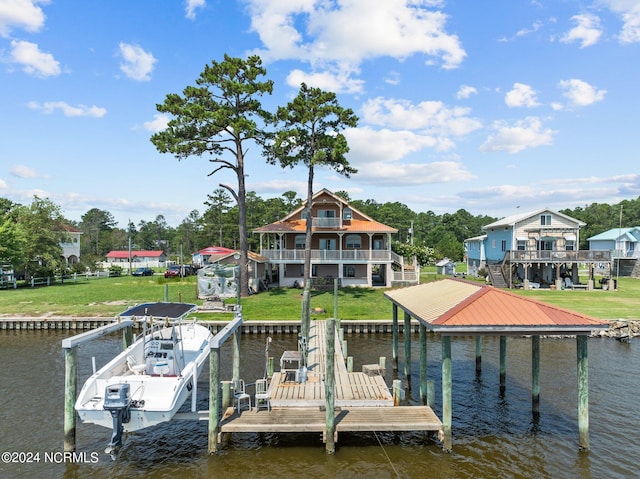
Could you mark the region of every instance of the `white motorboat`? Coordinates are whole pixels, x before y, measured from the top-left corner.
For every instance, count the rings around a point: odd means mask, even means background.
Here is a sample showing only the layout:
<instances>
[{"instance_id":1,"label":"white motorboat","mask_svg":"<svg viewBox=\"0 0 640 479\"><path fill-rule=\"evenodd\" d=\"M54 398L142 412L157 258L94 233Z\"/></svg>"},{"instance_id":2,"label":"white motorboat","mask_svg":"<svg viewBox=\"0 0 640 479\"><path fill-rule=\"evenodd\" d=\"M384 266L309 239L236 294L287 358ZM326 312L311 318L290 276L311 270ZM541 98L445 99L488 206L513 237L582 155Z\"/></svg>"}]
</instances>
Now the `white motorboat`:
<instances>
[{"instance_id":1,"label":"white motorboat","mask_svg":"<svg viewBox=\"0 0 640 479\"><path fill-rule=\"evenodd\" d=\"M192 395L192 410L195 411L195 396L198 377L210 350L209 341L213 337L208 328L193 321L185 320L185 316L195 309L196 305L164 302L143 304L130 309L118 316L123 318L134 317L139 321L143 321L143 333L137 340L87 379L75 403L75 408L82 421L114 429L107 452L112 452L122 446L122 431L135 431L171 420L190 395Z\"/></svg>"}]
</instances>

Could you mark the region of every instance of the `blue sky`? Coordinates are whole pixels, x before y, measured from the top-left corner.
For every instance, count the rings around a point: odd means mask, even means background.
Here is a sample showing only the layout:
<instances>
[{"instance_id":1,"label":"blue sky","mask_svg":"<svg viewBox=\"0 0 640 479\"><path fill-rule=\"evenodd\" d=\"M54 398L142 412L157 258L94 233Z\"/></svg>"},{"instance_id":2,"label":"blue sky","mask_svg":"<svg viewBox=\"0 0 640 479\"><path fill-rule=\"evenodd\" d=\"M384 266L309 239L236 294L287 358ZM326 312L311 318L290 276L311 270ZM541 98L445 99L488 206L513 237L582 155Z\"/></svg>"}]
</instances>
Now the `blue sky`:
<instances>
[{"instance_id":1,"label":"blue sky","mask_svg":"<svg viewBox=\"0 0 640 479\"><path fill-rule=\"evenodd\" d=\"M148 138L168 121L155 110L168 93L181 93L212 60L221 61L225 53L239 58L259 53L275 88L263 105L271 110L295 97L301 82L336 93L342 106L352 108L360 118L358 127L345 132L351 149L348 159L359 172L348 180L328 170L316 171L315 189L346 190L353 199L402 202L417 212L453 213L462 207L474 215L508 216L520 209L573 208L594 203L615 203L640 196L638 156L640 149L640 0L499 0L487 1L403 0L204 0L172 1L0 0L0 109L3 119L0 131L0 196L27 205L35 195L53 200L68 219L77 220L92 207L110 211L121 227L161 215L175 227L194 209L203 214L207 197L221 183L234 184L230 174L208 176L212 164L200 156L181 160L158 153ZM265 199L292 190L304 199L307 175L303 167L286 170L266 164L254 146L247 161L247 188Z\"/></svg>"}]
</instances>

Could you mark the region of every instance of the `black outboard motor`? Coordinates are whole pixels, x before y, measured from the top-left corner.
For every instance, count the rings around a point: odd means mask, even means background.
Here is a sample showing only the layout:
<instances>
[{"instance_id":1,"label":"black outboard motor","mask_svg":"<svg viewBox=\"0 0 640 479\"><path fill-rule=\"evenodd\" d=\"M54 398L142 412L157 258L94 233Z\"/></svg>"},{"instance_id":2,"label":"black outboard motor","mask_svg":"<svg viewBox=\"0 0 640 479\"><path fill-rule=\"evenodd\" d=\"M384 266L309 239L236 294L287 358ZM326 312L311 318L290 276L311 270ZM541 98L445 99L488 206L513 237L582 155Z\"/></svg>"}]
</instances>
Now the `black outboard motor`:
<instances>
[{"instance_id":1,"label":"black outboard motor","mask_svg":"<svg viewBox=\"0 0 640 479\"><path fill-rule=\"evenodd\" d=\"M113 428L111 440L105 452L110 454L116 452L120 448L122 444L123 424L129 422L130 418L130 408L131 404L130 393L130 385L126 383L118 383L106 387L103 409L108 410L111 414L113 422Z\"/></svg>"}]
</instances>

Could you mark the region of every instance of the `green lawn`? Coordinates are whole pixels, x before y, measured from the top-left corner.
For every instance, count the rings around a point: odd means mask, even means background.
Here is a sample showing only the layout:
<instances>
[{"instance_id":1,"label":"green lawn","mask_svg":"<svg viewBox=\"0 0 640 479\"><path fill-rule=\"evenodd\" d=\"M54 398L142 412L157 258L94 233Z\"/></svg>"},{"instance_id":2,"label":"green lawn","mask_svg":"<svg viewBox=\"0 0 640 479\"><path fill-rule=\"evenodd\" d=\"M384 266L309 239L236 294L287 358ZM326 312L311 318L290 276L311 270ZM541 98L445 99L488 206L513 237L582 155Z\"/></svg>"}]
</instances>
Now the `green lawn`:
<instances>
[{"instance_id":1,"label":"green lawn","mask_svg":"<svg viewBox=\"0 0 640 479\"><path fill-rule=\"evenodd\" d=\"M202 300L197 300L197 285L195 277L168 279L157 275L153 277L124 277L83 280L76 283L68 281L61 285L44 286L33 288L28 287L0 290L0 316L45 316L106 317L115 316L130 306L145 302L164 301L166 292L169 301L178 301L202 304ZM603 319L640 319L640 279L620 278L617 291L528 290L512 290L518 294ZM302 290L290 288L277 288L241 299L246 320L299 320L301 311ZM339 290L338 301L338 316L342 319L391 319L391 303L383 296L385 289L357 288L347 288ZM313 314L314 318L325 318L334 316L334 304L333 291L325 292L312 292L311 307L324 309L327 313ZM199 313L198 317L205 319L231 319L232 313ZM426 270L422 277L422 282L440 279L445 277ZM225 302L235 303L235 297Z\"/></svg>"}]
</instances>

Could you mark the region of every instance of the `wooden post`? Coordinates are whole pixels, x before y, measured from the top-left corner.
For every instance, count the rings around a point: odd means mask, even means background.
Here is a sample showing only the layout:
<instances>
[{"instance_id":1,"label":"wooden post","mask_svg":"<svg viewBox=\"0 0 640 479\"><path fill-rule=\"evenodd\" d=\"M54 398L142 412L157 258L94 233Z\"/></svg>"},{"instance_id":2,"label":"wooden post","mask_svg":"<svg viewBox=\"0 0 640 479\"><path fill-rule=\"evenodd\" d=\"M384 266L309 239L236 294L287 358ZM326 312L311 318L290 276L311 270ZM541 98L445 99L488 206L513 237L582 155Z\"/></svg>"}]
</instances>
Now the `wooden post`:
<instances>
[{"instance_id":1,"label":"wooden post","mask_svg":"<svg viewBox=\"0 0 640 479\"><path fill-rule=\"evenodd\" d=\"M419 329L420 355L420 404L424 405L427 404L427 359L426 326L420 322Z\"/></svg>"},{"instance_id":2,"label":"wooden post","mask_svg":"<svg viewBox=\"0 0 640 479\"><path fill-rule=\"evenodd\" d=\"M65 348L65 381L64 404L64 452L74 452L76 448L76 415L74 407L76 398L77 382L77 347Z\"/></svg>"},{"instance_id":3,"label":"wooden post","mask_svg":"<svg viewBox=\"0 0 640 479\"><path fill-rule=\"evenodd\" d=\"M482 367L482 344L483 340L482 336L476 336L475 341L475 357L476 375L480 375Z\"/></svg>"},{"instance_id":4,"label":"wooden post","mask_svg":"<svg viewBox=\"0 0 640 479\"><path fill-rule=\"evenodd\" d=\"M588 337L584 335L577 335L577 359L578 393L578 418L579 440L579 450L588 451L590 447L589 440L589 411L588 388L588 344L587 346Z\"/></svg>"},{"instance_id":5,"label":"wooden post","mask_svg":"<svg viewBox=\"0 0 640 479\"><path fill-rule=\"evenodd\" d=\"M398 311L398 306L394 303L392 307L392 365L393 371L398 371L398 352L399 344L398 346L399 336Z\"/></svg>"},{"instance_id":6,"label":"wooden post","mask_svg":"<svg viewBox=\"0 0 640 479\"><path fill-rule=\"evenodd\" d=\"M311 286L310 280L305 283L303 294L303 300L302 305L303 309L302 313L304 330L303 338L304 337L307 345L309 343L310 323L310 292Z\"/></svg>"},{"instance_id":7,"label":"wooden post","mask_svg":"<svg viewBox=\"0 0 640 479\"><path fill-rule=\"evenodd\" d=\"M336 320L336 326L338 330L341 330L341 325L340 320L338 314L338 278L334 278L334 309L333 316Z\"/></svg>"},{"instance_id":8,"label":"wooden post","mask_svg":"<svg viewBox=\"0 0 640 479\"><path fill-rule=\"evenodd\" d=\"M452 448L452 375L451 352L451 336L442 336L442 392L443 414L442 423L443 421L443 448L445 452L451 452Z\"/></svg>"},{"instance_id":9,"label":"wooden post","mask_svg":"<svg viewBox=\"0 0 640 479\"><path fill-rule=\"evenodd\" d=\"M222 390L221 405L221 409L224 416L224 412L228 407L232 406L231 395L232 395L231 391L232 387L232 381L221 381Z\"/></svg>"},{"instance_id":10,"label":"wooden post","mask_svg":"<svg viewBox=\"0 0 640 479\"><path fill-rule=\"evenodd\" d=\"M326 429L325 433L326 439L326 452L332 455L335 451L335 360L335 319L329 318L326 325L326 368L325 387L326 409Z\"/></svg>"},{"instance_id":11,"label":"wooden post","mask_svg":"<svg viewBox=\"0 0 640 479\"><path fill-rule=\"evenodd\" d=\"M219 415L220 401L220 348L211 348L210 353L210 380L209 403L208 445L208 450L209 454L215 454L218 450L218 445L217 440L220 429L220 419Z\"/></svg>"},{"instance_id":12,"label":"wooden post","mask_svg":"<svg viewBox=\"0 0 640 479\"><path fill-rule=\"evenodd\" d=\"M341 347L342 345L343 357L347 357L347 341L346 340L341 342Z\"/></svg>"},{"instance_id":13,"label":"wooden post","mask_svg":"<svg viewBox=\"0 0 640 479\"><path fill-rule=\"evenodd\" d=\"M410 379L411 375L411 317L409 313L405 312L404 315L404 328L403 332L404 338L404 358L405 356L404 368L405 378L406 376L407 387L410 392L411 388L411 383Z\"/></svg>"},{"instance_id":14,"label":"wooden post","mask_svg":"<svg viewBox=\"0 0 640 479\"><path fill-rule=\"evenodd\" d=\"M535 334L532 338L532 411L535 418L539 415L540 387L540 336Z\"/></svg>"},{"instance_id":15,"label":"wooden post","mask_svg":"<svg viewBox=\"0 0 640 479\"><path fill-rule=\"evenodd\" d=\"M435 403L435 384L433 380L428 380L427 383L427 404L428 406L433 408Z\"/></svg>"},{"instance_id":16,"label":"wooden post","mask_svg":"<svg viewBox=\"0 0 640 479\"><path fill-rule=\"evenodd\" d=\"M402 396L402 381L399 379L394 379L392 385L392 394L393 398L394 406L398 406L401 404Z\"/></svg>"},{"instance_id":17,"label":"wooden post","mask_svg":"<svg viewBox=\"0 0 640 479\"><path fill-rule=\"evenodd\" d=\"M233 344L233 379L235 380L240 379L240 349L241 331L240 327L233 332L234 339Z\"/></svg>"},{"instance_id":18,"label":"wooden post","mask_svg":"<svg viewBox=\"0 0 640 479\"><path fill-rule=\"evenodd\" d=\"M123 349L125 349L129 347L132 343L133 337L133 330L132 326L126 326L123 330Z\"/></svg>"},{"instance_id":19,"label":"wooden post","mask_svg":"<svg viewBox=\"0 0 640 479\"><path fill-rule=\"evenodd\" d=\"M499 360L500 364L500 394L504 394L506 383L506 354L507 350L506 336L500 336L500 356Z\"/></svg>"},{"instance_id":20,"label":"wooden post","mask_svg":"<svg viewBox=\"0 0 640 479\"><path fill-rule=\"evenodd\" d=\"M275 368L274 365L274 357L268 357L267 364L267 374L268 378L271 378L273 376Z\"/></svg>"},{"instance_id":21,"label":"wooden post","mask_svg":"<svg viewBox=\"0 0 640 479\"><path fill-rule=\"evenodd\" d=\"M352 373L353 371L353 357L348 355L346 363L347 371L348 373Z\"/></svg>"}]
</instances>

